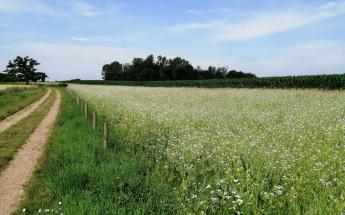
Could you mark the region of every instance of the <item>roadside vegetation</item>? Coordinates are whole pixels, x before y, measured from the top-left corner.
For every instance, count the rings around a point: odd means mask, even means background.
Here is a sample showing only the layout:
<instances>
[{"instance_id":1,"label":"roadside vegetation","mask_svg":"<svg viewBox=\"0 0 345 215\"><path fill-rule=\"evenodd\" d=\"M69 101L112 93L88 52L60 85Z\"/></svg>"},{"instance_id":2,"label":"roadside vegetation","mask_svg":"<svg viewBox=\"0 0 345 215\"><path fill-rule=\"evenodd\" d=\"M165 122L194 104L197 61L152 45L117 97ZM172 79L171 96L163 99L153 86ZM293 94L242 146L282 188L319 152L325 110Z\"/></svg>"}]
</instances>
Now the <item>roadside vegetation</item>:
<instances>
[{"instance_id":1,"label":"roadside vegetation","mask_svg":"<svg viewBox=\"0 0 345 215\"><path fill-rule=\"evenodd\" d=\"M53 90L50 97L36 110L30 115L0 134L0 171L2 171L12 159L17 149L21 147L36 128L49 111L54 101L56 96ZM42 91L32 91L37 94Z\"/></svg>"},{"instance_id":2,"label":"roadside vegetation","mask_svg":"<svg viewBox=\"0 0 345 215\"><path fill-rule=\"evenodd\" d=\"M2 120L8 116L22 109L36 100L43 96L46 91L46 89L41 87L31 87L27 88L17 87L9 87L4 90L5 91L0 91L0 120Z\"/></svg>"},{"instance_id":3,"label":"roadside vegetation","mask_svg":"<svg viewBox=\"0 0 345 215\"><path fill-rule=\"evenodd\" d=\"M86 121L81 108L76 105L75 101L66 90L61 90L63 99L59 116L54 132L39 166L26 190L26 196L16 214L21 214L24 208L28 214L33 214L47 212L69 214L145 214L149 213L158 214L164 214L179 213L179 208L168 186L162 178L156 177L155 173L151 172L155 165L154 160L147 160L146 152L125 147L123 141L115 127L110 134L110 142L108 150L102 147L102 127L98 128L97 133L93 135L91 123ZM101 114L98 118L100 126L104 118Z\"/></svg>"}]
</instances>

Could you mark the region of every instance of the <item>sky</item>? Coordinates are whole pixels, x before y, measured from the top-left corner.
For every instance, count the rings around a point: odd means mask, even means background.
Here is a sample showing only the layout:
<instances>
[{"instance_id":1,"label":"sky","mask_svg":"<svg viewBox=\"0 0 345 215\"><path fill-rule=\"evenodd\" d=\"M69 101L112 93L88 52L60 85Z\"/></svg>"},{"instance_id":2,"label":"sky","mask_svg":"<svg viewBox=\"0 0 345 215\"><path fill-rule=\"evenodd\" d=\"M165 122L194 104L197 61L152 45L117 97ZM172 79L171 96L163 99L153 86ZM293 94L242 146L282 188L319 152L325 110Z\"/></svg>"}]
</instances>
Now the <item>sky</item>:
<instances>
[{"instance_id":1,"label":"sky","mask_svg":"<svg viewBox=\"0 0 345 215\"><path fill-rule=\"evenodd\" d=\"M127 64L135 57L145 57L150 54L172 57L180 56L188 60L195 66L206 68L210 65L227 66L232 69L253 73L260 77L273 76L345 73L345 0L326 1L321 0L173 0L58 0L0 0L0 71L4 70L9 60L14 58L18 55L23 56L28 55L41 63L39 70L48 74L50 81L73 79L101 79L102 66L115 60Z\"/></svg>"}]
</instances>

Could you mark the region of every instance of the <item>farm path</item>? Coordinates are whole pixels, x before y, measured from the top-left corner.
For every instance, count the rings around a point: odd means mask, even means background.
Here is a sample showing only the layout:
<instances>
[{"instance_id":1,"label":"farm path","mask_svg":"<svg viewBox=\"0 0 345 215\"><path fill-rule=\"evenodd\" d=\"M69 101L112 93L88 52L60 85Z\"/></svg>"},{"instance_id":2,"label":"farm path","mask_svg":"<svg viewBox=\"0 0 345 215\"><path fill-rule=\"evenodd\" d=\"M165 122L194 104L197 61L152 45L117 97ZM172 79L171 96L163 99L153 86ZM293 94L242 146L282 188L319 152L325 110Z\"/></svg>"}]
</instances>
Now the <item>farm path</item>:
<instances>
[{"instance_id":1,"label":"farm path","mask_svg":"<svg viewBox=\"0 0 345 215\"><path fill-rule=\"evenodd\" d=\"M60 108L61 98L61 94L56 89L57 95L55 101L47 115L43 119L35 130L27 140L25 144L19 149L14 158L10 163L6 169L0 174L0 215L9 214L14 211L20 202L24 187L30 178L34 170L36 165L44 150L44 146L48 140L50 132L55 122Z\"/></svg>"},{"instance_id":2,"label":"farm path","mask_svg":"<svg viewBox=\"0 0 345 215\"><path fill-rule=\"evenodd\" d=\"M17 123L24 118L28 116L36 110L49 96L51 92L50 88L47 93L39 99L36 101L32 103L23 109L17 112L1 121L0 122L0 133L4 132L5 131L13 125Z\"/></svg>"}]
</instances>

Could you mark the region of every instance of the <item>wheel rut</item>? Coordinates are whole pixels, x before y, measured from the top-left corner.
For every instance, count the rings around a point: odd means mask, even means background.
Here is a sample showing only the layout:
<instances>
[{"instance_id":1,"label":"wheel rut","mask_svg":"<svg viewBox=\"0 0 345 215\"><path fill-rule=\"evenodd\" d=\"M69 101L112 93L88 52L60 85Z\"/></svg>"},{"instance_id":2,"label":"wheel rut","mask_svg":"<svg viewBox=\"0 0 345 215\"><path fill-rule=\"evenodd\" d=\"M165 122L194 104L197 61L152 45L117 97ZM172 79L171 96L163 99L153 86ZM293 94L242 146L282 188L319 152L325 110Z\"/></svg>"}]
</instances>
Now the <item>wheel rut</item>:
<instances>
[{"instance_id":1,"label":"wheel rut","mask_svg":"<svg viewBox=\"0 0 345 215\"><path fill-rule=\"evenodd\" d=\"M60 107L61 100L61 96L60 92L56 90L57 94L55 101L47 115L43 119L35 130L27 140L25 144L19 149L13 159L9 164L7 168L0 174L0 215L9 214L14 211L20 202L23 192L24 187L29 180L33 173L39 159L42 155L44 150L44 146L47 142L52 129L57 117Z\"/></svg>"}]
</instances>

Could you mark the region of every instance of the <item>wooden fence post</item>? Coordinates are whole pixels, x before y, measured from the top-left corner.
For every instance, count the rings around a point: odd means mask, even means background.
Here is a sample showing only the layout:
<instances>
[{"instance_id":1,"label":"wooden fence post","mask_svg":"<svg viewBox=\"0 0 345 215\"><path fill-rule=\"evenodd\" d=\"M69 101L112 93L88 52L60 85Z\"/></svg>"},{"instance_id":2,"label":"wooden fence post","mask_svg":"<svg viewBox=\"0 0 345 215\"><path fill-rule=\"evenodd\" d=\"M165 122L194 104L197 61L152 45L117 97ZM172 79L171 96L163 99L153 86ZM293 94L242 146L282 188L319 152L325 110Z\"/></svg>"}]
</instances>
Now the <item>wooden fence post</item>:
<instances>
[{"instance_id":1,"label":"wooden fence post","mask_svg":"<svg viewBox=\"0 0 345 215\"><path fill-rule=\"evenodd\" d=\"M84 105L85 119L88 119L88 107L86 102L85 100Z\"/></svg>"},{"instance_id":2,"label":"wooden fence post","mask_svg":"<svg viewBox=\"0 0 345 215\"><path fill-rule=\"evenodd\" d=\"M107 148L108 142L108 127L109 127L107 122L105 122L104 125L104 132L103 147L106 148Z\"/></svg>"},{"instance_id":3,"label":"wooden fence post","mask_svg":"<svg viewBox=\"0 0 345 215\"><path fill-rule=\"evenodd\" d=\"M96 112L93 112L93 132L96 133L96 128L97 116Z\"/></svg>"}]
</instances>

